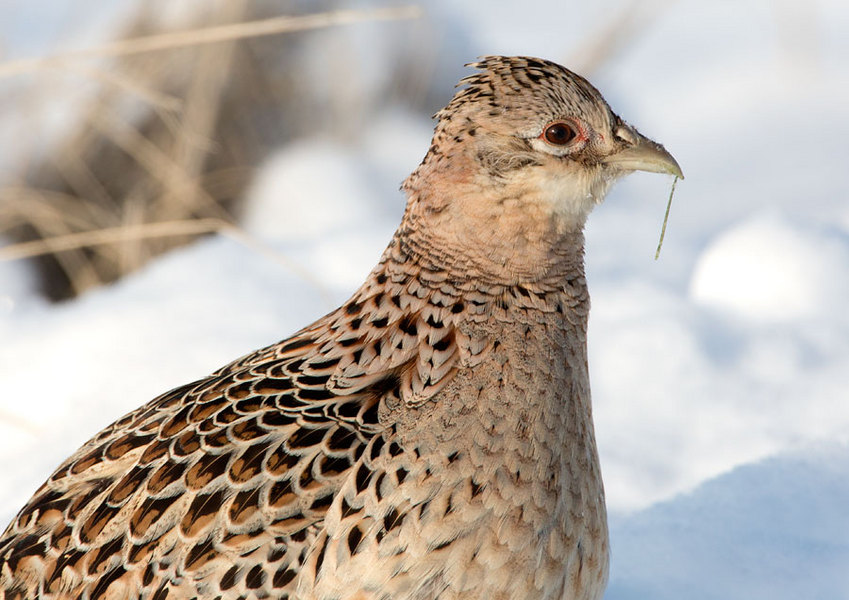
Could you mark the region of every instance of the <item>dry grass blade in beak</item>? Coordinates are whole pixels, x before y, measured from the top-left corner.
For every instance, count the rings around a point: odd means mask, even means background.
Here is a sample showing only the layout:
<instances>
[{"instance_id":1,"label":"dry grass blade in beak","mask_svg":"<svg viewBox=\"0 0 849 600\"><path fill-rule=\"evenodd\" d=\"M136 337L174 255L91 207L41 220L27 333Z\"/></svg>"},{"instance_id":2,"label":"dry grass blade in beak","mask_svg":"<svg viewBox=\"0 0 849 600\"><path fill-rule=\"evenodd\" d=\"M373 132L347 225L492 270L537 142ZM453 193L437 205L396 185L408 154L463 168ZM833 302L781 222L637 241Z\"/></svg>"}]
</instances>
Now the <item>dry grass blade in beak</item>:
<instances>
[{"instance_id":1,"label":"dry grass blade in beak","mask_svg":"<svg viewBox=\"0 0 849 600\"><path fill-rule=\"evenodd\" d=\"M656 251L655 260L658 260L664 239L671 207L672 200L679 176L675 175L673 180L665 213L658 245Z\"/></svg>"}]
</instances>

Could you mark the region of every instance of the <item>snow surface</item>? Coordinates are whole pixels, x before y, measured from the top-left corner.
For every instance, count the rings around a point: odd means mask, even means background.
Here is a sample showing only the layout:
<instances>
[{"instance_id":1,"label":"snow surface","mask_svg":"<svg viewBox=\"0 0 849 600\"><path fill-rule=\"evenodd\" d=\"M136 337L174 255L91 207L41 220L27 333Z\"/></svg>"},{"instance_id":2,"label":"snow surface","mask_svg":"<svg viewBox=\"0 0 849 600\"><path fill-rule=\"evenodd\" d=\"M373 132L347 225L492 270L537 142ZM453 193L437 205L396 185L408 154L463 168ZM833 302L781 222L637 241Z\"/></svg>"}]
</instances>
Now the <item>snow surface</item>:
<instances>
[{"instance_id":1,"label":"snow surface","mask_svg":"<svg viewBox=\"0 0 849 600\"><path fill-rule=\"evenodd\" d=\"M708 3L683 0L657 5L640 33L591 77L617 112L674 153L688 178L679 184L660 261L652 260L670 181L652 174L635 174L619 184L590 218L587 231L587 267L593 303L589 337L596 426L611 514L612 572L607 598L849 598L849 311L849 173L845 140L849 133L849 5L840 0L793 4L753 0ZM319 138L297 141L270 158L254 185L246 228L264 247L219 236L171 253L121 283L55 307L37 299L25 263L0 263L0 521L7 522L54 466L101 427L168 388L207 373L242 353L285 337L343 300L371 268L395 227L404 205L397 186L427 150L432 123L401 109L384 113L364 137L346 141ZM442 63L452 78L461 74L459 64L485 53L520 53L581 62L577 44L591 37L624 2L575 3L563 19L539 17L564 12L554 0L509 4L440 2L428 6L444 37Z\"/></svg>"},{"instance_id":2,"label":"snow surface","mask_svg":"<svg viewBox=\"0 0 849 600\"><path fill-rule=\"evenodd\" d=\"M849 451L845 446L825 446L771 458L756 464L742 466L701 486L698 490L613 521L611 578L606 600L649 598L656 600L717 600L762 598L775 600L840 599L849 597L849 513L846 509L849 487L846 471Z\"/></svg>"}]
</instances>

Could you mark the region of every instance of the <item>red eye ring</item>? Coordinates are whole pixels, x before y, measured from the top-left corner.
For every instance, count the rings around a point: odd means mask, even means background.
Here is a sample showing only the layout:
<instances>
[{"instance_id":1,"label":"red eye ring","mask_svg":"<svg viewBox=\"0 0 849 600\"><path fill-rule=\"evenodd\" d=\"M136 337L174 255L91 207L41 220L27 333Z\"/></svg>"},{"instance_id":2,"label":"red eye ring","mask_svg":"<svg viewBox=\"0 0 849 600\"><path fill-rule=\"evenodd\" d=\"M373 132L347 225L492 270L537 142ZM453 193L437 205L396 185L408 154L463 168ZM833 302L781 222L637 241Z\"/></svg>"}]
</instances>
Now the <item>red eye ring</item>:
<instances>
[{"instance_id":1,"label":"red eye ring","mask_svg":"<svg viewBox=\"0 0 849 600\"><path fill-rule=\"evenodd\" d=\"M581 137L581 133L575 124L568 121L556 121L546 126L540 137L550 144L556 146L564 146L568 145L577 139Z\"/></svg>"}]
</instances>

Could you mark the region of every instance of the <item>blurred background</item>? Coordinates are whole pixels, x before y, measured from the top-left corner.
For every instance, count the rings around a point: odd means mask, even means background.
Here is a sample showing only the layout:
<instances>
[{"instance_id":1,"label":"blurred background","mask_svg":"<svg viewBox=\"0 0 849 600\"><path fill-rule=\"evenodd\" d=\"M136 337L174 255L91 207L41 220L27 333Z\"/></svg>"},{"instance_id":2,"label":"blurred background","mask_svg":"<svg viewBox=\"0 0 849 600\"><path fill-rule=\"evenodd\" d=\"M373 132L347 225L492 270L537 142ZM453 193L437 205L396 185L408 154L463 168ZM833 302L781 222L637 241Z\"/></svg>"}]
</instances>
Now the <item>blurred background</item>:
<instances>
[{"instance_id":1,"label":"blurred background","mask_svg":"<svg viewBox=\"0 0 849 600\"><path fill-rule=\"evenodd\" d=\"M607 598L782 598L849 597L849 512L849 226L849 6L842 0L638 0L423 3L238 0L1 0L0 5L0 520L4 525L58 463L103 426L170 387L204 375L239 355L287 336L347 298L372 267L400 219L405 201L397 186L425 155L433 125L430 116L447 102L467 63L484 54L536 55L559 62L592 80L618 114L671 151L683 168L659 261L653 258L671 180L640 172L619 183L587 225L587 270L593 302L589 338L596 425L611 516L614 561Z\"/></svg>"}]
</instances>

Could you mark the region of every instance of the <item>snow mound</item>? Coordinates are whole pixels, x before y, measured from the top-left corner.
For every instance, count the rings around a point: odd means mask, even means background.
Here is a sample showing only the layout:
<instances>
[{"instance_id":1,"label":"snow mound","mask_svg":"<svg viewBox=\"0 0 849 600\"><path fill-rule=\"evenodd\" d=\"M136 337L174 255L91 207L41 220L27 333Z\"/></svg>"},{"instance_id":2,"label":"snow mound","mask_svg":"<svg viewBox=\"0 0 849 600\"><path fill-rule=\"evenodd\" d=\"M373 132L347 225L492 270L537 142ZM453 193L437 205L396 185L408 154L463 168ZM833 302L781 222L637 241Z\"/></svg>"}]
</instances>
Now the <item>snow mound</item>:
<instances>
[{"instance_id":1,"label":"snow mound","mask_svg":"<svg viewBox=\"0 0 849 600\"><path fill-rule=\"evenodd\" d=\"M849 446L830 445L773 458L740 468L700 486L693 492L611 523L612 577L605 599L704 600L743 598L751 600L796 600L802 598L849 598L849 578L845 569L849 562L849 511L845 510L849 491Z\"/></svg>"},{"instance_id":2,"label":"snow mound","mask_svg":"<svg viewBox=\"0 0 849 600\"><path fill-rule=\"evenodd\" d=\"M785 218L772 216L755 218L734 226L717 237L702 254L696 265L690 286L691 297L699 303L751 319L766 321L786 321L837 314L849 303L849 278L834 275L849 272L849 238L820 227L794 224Z\"/></svg>"}]
</instances>

